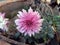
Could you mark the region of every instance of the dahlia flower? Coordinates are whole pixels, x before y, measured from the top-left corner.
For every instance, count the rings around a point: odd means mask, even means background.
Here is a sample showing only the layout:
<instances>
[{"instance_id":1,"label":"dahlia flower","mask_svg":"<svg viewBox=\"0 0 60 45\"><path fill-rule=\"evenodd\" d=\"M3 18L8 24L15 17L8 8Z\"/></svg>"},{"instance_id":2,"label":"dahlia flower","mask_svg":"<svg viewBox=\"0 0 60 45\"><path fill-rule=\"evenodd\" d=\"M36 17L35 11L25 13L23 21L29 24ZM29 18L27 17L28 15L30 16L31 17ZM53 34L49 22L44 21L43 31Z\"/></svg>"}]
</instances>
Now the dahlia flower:
<instances>
[{"instance_id":1,"label":"dahlia flower","mask_svg":"<svg viewBox=\"0 0 60 45\"><path fill-rule=\"evenodd\" d=\"M5 18L5 13L1 13L0 11L0 29L4 30L2 31L7 31L8 29L8 20L9 19Z\"/></svg>"},{"instance_id":2,"label":"dahlia flower","mask_svg":"<svg viewBox=\"0 0 60 45\"><path fill-rule=\"evenodd\" d=\"M26 36L27 35L32 36L33 35L34 37L35 33L39 33L41 31L42 27L42 25L43 19L41 19L41 15L38 15L40 14L36 11L33 11L31 7L30 7L28 11L28 13L26 10L22 9L22 11L18 11L17 17L18 15L18 17L15 21L15 23L17 27L16 27L19 32L24 34Z\"/></svg>"}]
</instances>

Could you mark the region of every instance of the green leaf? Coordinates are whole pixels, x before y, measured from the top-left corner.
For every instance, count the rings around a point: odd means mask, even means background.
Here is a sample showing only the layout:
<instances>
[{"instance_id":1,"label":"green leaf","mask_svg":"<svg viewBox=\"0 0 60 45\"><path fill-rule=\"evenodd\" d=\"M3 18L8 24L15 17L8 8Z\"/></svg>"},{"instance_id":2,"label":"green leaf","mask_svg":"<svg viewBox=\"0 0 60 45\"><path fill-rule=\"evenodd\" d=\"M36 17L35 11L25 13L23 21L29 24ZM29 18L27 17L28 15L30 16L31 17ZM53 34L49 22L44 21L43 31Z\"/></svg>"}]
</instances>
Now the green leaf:
<instances>
[{"instance_id":1,"label":"green leaf","mask_svg":"<svg viewBox=\"0 0 60 45\"><path fill-rule=\"evenodd\" d=\"M15 39L17 39L20 35L20 33L18 32L14 35Z\"/></svg>"},{"instance_id":2,"label":"green leaf","mask_svg":"<svg viewBox=\"0 0 60 45\"><path fill-rule=\"evenodd\" d=\"M54 34L52 33L48 33L49 38L54 38Z\"/></svg>"}]
</instances>

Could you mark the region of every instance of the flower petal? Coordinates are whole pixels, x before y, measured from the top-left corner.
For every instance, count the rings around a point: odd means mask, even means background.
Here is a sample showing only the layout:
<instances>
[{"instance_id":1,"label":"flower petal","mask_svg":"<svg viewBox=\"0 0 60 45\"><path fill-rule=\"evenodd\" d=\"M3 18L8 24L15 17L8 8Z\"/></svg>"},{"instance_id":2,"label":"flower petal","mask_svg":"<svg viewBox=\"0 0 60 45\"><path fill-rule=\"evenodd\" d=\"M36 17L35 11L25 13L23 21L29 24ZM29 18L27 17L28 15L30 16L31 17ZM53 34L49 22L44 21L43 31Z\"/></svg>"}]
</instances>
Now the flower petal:
<instances>
[{"instance_id":1,"label":"flower petal","mask_svg":"<svg viewBox=\"0 0 60 45\"><path fill-rule=\"evenodd\" d=\"M23 17L23 15L24 17L23 12L19 11L18 12L17 16L19 17Z\"/></svg>"},{"instance_id":2,"label":"flower petal","mask_svg":"<svg viewBox=\"0 0 60 45\"><path fill-rule=\"evenodd\" d=\"M1 13L0 11L0 17L1 15L4 19L5 16L5 13Z\"/></svg>"},{"instance_id":3,"label":"flower petal","mask_svg":"<svg viewBox=\"0 0 60 45\"><path fill-rule=\"evenodd\" d=\"M34 10L30 7L28 11L28 13L32 13L33 11Z\"/></svg>"},{"instance_id":4,"label":"flower petal","mask_svg":"<svg viewBox=\"0 0 60 45\"><path fill-rule=\"evenodd\" d=\"M25 21L21 19L16 19L15 22L16 25L23 25L21 24Z\"/></svg>"},{"instance_id":5,"label":"flower petal","mask_svg":"<svg viewBox=\"0 0 60 45\"><path fill-rule=\"evenodd\" d=\"M22 9L22 10L24 14L28 12L24 9Z\"/></svg>"},{"instance_id":6,"label":"flower petal","mask_svg":"<svg viewBox=\"0 0 60 45\"><path fill-rule=\"evenodd\" d=\"M16 25L19 25L20 24L20 20L18 19L15 20Z\"/></svg>"},{"instance_id":7,"label":"flower petal","mask_svg":"<svg viewBox=\"0 0 60 45\"><path fill-rule=\"evenodd\" d=\"M31 37L32 33L31 34L31 30L30 30L27 32L30 37Z\"/></svg>"},{"instance_id":8,"label":"flower petal","mask_svg":"<svg viewBox=\"0 0 60 45\"><path fill-rule=\"evenodd\" d=\"M36 11L32 14L35 15L39 18L41 18L41 15Z\"/></svg>"},{"instance_id":9,"label":"flower petal","mask_svg":"<svg viewBox=\"0 0 60 45\"><path fill-rule=\"evenodd\" d=\"M24 33L26 31L25 27L22 27L19 31L22 33Z\"/></svg>"}]
</instances>

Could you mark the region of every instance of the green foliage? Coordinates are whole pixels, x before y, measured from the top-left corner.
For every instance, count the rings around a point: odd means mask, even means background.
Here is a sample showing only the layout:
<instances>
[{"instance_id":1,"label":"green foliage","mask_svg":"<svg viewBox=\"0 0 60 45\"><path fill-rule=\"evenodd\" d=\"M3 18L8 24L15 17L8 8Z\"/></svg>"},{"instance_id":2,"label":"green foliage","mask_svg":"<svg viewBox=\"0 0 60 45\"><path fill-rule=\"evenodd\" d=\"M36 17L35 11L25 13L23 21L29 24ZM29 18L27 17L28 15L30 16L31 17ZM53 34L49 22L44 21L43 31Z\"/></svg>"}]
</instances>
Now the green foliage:
<instances>
[{"instance_id":1,"label":"green foliage","mask_svg":"<svg viewBox=\"0 0 60 45\"><path fill-rule=\"evenodd\" d=\"M41 38L42 37L44 40L45 43L48 39L54 38L54 34L55 34L54 29L55 31L60 31L60 15L57 15L58 14L58 10L55 8L55 9L51 9L50 6L47 5L47 4L44 4L42 3L40 4L40 7L37 7L37 9L36 10L39 11L43 19L44 18L43 26L42 26L42 30L41 30L40 34L37 34L35 35L35 38ZM41 8L39 9L39 8ZM42 9L40 10L40 9Z\"/></svg>"},{"instance_id":2,"label":"green foliage","mask_svg":"<svg viewBox=\"0 0 60 45\"><path fill-rule=\"evenodd\" d=\"M53 24L55 24L56 30L56 31L60 31L60 15L57 15L53 17Z\"/></svg>"},{"instance_id":3,"label":"green foliage","mask_svg":"<svg viewBox=\"0 0 60 45\"><path fill-rule=\"evenodd\" d=\"M41 32L42 34L41 33L43 40L44 38L45 43L48 39L49 38L53 38L54 36L54 32L50 23L46 20L43 22L43 24Z\"/></svg>"}]
</instances>

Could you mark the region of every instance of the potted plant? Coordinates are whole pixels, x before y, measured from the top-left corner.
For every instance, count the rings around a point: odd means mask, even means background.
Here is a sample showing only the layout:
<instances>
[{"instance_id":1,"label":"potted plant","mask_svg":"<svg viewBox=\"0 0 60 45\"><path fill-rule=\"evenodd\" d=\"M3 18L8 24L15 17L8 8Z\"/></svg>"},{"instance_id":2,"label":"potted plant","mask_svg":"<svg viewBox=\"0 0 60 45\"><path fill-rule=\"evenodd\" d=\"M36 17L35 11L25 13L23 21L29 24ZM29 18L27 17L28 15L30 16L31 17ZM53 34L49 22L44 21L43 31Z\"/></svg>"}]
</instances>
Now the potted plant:
<instances>
[{"instance_id":1,"label":"potted plant","mask_svg":"<svg viewBox=\"0 0 60 45\"><path fill-rule=\"evenodd\" d=\"M39 4L35 4L34 6L26 2L22 2L16 1L18 2L9 3L0 7L0 12L5 12L0 14L1 15L5 15L5 17L9 19L9 22L7 28L8 26L8 30L5 29L5 32L3 27L3 30L2 28L0 33L2 33L0 35L1 39L2 39L12 44L19 45L28 45L26 44L30 45L28 44L32 45L36 45L34 44L39 45L45 45L45 44L50 42L52 38L53 40L55 33L56 31L57 33L56 29L56 27L58 31L59 28L58 28L55 26L60 24L59 19L60 19L60 15L56 15L58 14L58 12L55 16L54 11L49 5L43 3ZM23 23L20 23L21 22Z\"/></svg>"}]
</instances>

